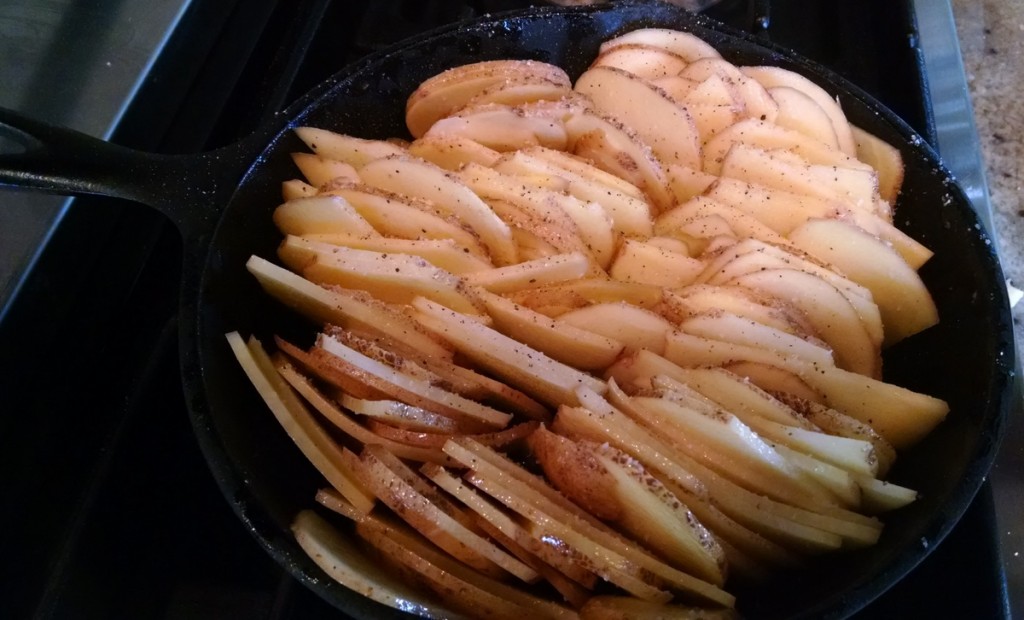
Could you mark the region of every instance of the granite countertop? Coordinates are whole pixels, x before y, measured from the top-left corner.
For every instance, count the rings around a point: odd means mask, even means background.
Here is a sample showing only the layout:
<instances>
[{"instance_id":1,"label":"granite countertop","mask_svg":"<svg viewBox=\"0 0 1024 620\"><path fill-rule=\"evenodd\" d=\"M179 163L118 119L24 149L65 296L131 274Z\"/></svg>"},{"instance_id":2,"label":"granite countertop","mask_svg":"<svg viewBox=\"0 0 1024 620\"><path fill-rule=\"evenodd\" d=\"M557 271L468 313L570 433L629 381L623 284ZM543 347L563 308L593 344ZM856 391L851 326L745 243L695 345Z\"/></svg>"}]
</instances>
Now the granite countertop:
<instances>
[{"instance_id":1,"label":"granite countertop","mask_svg":"<svg viewBox=\"0 0 1024 620\"><path fill-rule=\"evenodd\" d=\"M1006 277L1019 288L1024 288L1024 202L1021 197L1024 184L1024 103L1020 96L1020 86L1024 81L1024 3L1001 0L953 0L952 4L977 125L993 210L993 225ZM991 476L1017 514L1017 518L1007 518L1005 508L997 525L1011 593L1024 591L1024 532L1016 531L1021 528L1020 511L1024 509L1024 481L1015 473L1024 470L1024 441L1005 441ZM1024 301L1013 309L1018 355L1024 354ZM1007 436L1024 434L1024 421L1018 416L1010 421ZM1021 601L1010 600L1014 613L1024 615Z\"/></svg>"}]
</instances>

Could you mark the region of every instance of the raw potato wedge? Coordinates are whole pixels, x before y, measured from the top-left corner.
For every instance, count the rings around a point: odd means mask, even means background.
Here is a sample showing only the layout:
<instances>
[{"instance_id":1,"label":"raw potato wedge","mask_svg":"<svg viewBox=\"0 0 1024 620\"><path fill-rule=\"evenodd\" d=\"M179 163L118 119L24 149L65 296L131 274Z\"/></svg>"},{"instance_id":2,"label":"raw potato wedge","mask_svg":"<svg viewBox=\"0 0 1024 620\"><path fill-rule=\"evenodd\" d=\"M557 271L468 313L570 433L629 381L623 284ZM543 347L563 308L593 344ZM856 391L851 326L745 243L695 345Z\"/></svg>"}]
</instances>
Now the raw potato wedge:
<instances>
[{"instance_id":1,"label":"raw potato wedge","mask_svg":"<svg viewBox=\"0 0 1024 620\"><path fill-rule=\"evenodd\" d=\"M624 453L609 446L583 441L574 441L542 428L534 432L529 440L532 450L544 469L546 476L565 494L591 513L618 524L673 565L719 586L724 584L724 554L709 532L698 523L680 500L645 470L641 464Z\"/></svg>"},{"instance_id":2,"label":"raw potato wedge","mask_svg":"<svg viewBox=\"0 0 1024 620\"><path fill-rule=\"evenodd\" d=\"M482 299L498 330L514 339L534 347L556 360L584 370L601 370L611 364L622 351L624 346L621 342L586 329L582 329L564 321L555 320L497 295L483 294Z\"/></svg>"},{"instance_id":3,"label":"raw potato wedge","mask_svg":"<svg viewBox=\"0 0 1024 620\"><path fill-rule=\"evenodd\" d=\"M286 432L296 445L324 477L361 513L367 513L373 508L374 500L342 458L340 448L277 372L272 362L260 343L252 337L247 344L236 331L226 335L231 349L248 377Z\"/></svg>"},{"instance_id":4,"label":"raw potato wedge","mask_svg":"<svg viewBox=\"0 0 1024 620\"><path fill-rule=\"evenodd\" d=\"M581 384L599 390L605 389L603 382L557 361L526 345L518 342L475 320L420 297L412 303L417 312L415 318L429 330L449 342L465 356L542 402L554 404L570 401L574 398L575 391Z\"/></svg>"},{"instance_id":5,"label":"raw potato wedge","mask_svg":"<svg viewBox=\"0 0 1024 620\"><path fill-rule=\"evenodd\" d=\"M470 139L498 151L510 151L533 146L540 146L564 150L567 144L567 135L561 122L544 114L530 114L531 107L527 105L512 106L492 103L465 108L434 123L424 136L429 137L452 135Z\"/></svg>"},{"instance_id":6,"label":"raw potato wedge","mask_svg":"<svg viewBox=\"0 0 1024 620\"><path fill-rule=\"evenodd\" d=\"M457 171L464 165L470 162L490 167L495 165L500 157L501 153L467 137L450 134L423 136L413 141L408 148L409 154L431 162L440 167L450 171Z\"/></svg>"},{"instance_id":7,"label":"raw potato wedge","mask_svg":"<svg viewBox=\"0 0 1024 620\"><path fill-rule=\"evenodd\" d=\"M344 197L333 195L322 195L294 199L286 202L276 208L273 215L274 222L280 231L289 235L328 234L343 234L360 238L381 236Z\"/></svg>"},{"instance_id":8,"label":"raw potato wedge","mask_svg":"<svg viewBox=\"0 0 1024 620\"><path fill-rule=\"evenodd\" d=\"M477 234L465 223L437 208L432 202L386 191L363 184L340 183L336 180L323 188L323 194L342 196L375 229L385 236L411 240L424 239L451 240L459 247L480 258L490 261L490 256Z\"/></svg>"},{"instance_id":9,"label":"raw potato wedge","mask_svg":"<svg viewBox=\"0 0 1024 620\"><path fill-rule=\"evenodd\" d=\"M604 53L619 46L628 45L642 45L662 49L678 56L689 62L694 62L702 58L721 58L719 52L712 46L693 34L668 29L652 28L642 28L618 36L602 43L599 52Z\"/></svg>"},{"instance_id":10,"label":"raw potato wedge","mask_svg":"<svg viewBox=\"0 0 1024 620\"><path fill-rule=\"evenodd\" d=\"M894 204L899 194L904 175L904 164L899 150L875 136L855 126L851 126L858 159L872 166L879 173L879 191L882 198L890 203Z\"/></svg>"},{"instance_id":11,"label":"raw potato wedge","mask_svg":"<svg viewBox=\"0 0 1024 620\"><path fill-rule=\"evenodd\" d=\"M787 236L795 245L812 256L837 266L847 277L870 290L873 300L877 303L885 329L885 344L892 344L934 325L940 320L935 304L920 277L891 246L855 226L840 220L810 219Z\"/></svg>"},{"instance_id":12,"label":"raw potato wedge","mask_svg":"<svg viewBox=\"0 0 1024 620\"><path fill-rule=\"evenodd\" d=\"M298 543L329 576L345 586L377 602L396 609L408 609L411 600L415 602L416 611L435 617L458 618L469 618L457 615L450 608L423 599L422 594L388 567L372 559L354 544L350 536L339 531L312 510L306 509L297 514L291 528Z\"/></svg>"},{"instance_id":13,"label":"raw potato wedge","mask_svg":"<svg viewBox=\"0 0 1024 620\"><path fill-rule=\"evenodd\" d=\"M292 153L292 160L312 186L319 187L337 178L341 178L355 182L358 182L358 174L355 168L350 164L318 155L307 153Z\"/></svg>"},{"instance_id":14,"label":"raw potato wedge","mask_svg":"<svg viewBox=\"0 0 1024 620\"><path fill-rule=\"evenodd\" d=\"M763 66L751 67L741 67L743 73L757 81L766 88L781 86L787 86L795 89L810 97L829 116L839 144L839 148L843 153L856 158L857 152L850 125L838 102L822 88L805 77L795 72L777 67Z\"/></svg>"},{"instance_id":15,"label":"raw potato wedge","mask_svg":"<svg viewBox=\"0 0 1024 620\"><path fill-rule=\"evenodd\" d=\"M590 67L610 67L621 70L642 79L653 80L676 75L685 68L687 61L678 55L663 49L642 44L620 44L601 52Z\"/></svg>"},{"instance_id":16,"label":"raw potato wedge","mask_svg":"<svg viewBox=\"0 0 1024 620\"><path fill-rule=\"evenodd\" d=\"M406 124L414 138L420 137L438 120L465 106L474 97L488 89L511 80L531 82L552 83L570 88L570 79L561 68L546 63L522 60L498 60L482 62L456 67L438 74L423 82L409 98L406 107Z\"/></svg>"},{"instance_id":17,"label":"raw potato wedge","mask_svg":"<svg viewBox=\"0 0 1024 620\"><path fill-rule=\"evenodd\" d=\"M390 156L403 156L407 153L404 148L396 144L380 140L369 140L340 134L323 129L311 127L298 127L294 129L297 136L317 155L346 163L350 165L358 171L362 166L371 161Z\"/></svg>"},{"instance_id":18,"label":"raw potato wedge","mask_svg":"<svg viewBox=\"0 0 1024 620\"><path fill-rule=\"evenodd\" d=\"M627 350L635 350L641 348L663 352L665 336L672 328L671 324L654 312L623 302L609 302L592 305L565 313L558 318L559 322L597 333L624 344Z\"/></svg>"},{"instance_id":19,"label":"raw potato wedge","mask_svg":"<svg viewBox=\"0 0 1024 620\"><path fill-rule=\"evenodd\" d=\"M429 200L442 210L459 218L475 232L488 249L493 260L500 265L516 263L516 249L509 229L479 197L444 170L425 161L406 158L383 158L370 163L360 170L360 175L365 183L388 191Z\"/></svg>"},{"instance_id":20,"label":"raw potato wedge","mask_svg":"<svg viewBox=\"0 0 1024 620\"><path fill-rule=\"evenodd\" d=\"M610 67L595 67L586 71L575 83L575 90L588 96L598 110L615 118L625 125L631 127L665 165L675 164L691 167L699 166L701 159L697 129L687 110L676 103L663 91L639 78L622 70ZM665 131L665 127L673 127L672 131Z\"/></svg>"},{"instance_id":21,"label":"raw potato wedge","mask_svg":"<svg viewBox=\"0 0 1024 620\"><path fill-rule=\"evenodd\" d=\"M404 304L419 296L424 296L459 310L471 313L479 313L479 305L461 279L451 273L432 265L422 258L407 254L389 253L355 249L307 240L300 237L288 236L278 252L283 261L293 269L316 283L338 285L347 288L367 291L376 298L386 302Z\"/></svg>"}]
</instances>

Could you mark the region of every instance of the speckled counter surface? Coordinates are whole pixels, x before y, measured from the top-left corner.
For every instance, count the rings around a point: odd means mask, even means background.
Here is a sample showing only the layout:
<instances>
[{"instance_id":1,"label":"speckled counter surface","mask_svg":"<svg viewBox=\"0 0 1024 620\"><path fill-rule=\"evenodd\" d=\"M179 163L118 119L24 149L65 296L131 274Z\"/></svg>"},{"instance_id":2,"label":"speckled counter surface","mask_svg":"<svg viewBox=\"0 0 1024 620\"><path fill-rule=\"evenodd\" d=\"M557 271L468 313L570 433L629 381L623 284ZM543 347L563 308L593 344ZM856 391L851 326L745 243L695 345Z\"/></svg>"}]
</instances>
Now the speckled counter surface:
<instances>
[{"instance_id":1,"label":"speckled counter surface","mask_svg":"<svg viewBox=\"0 0 1024 620\"><path fill-rule=\"evenodd\" d=\"M1021 97L1021 85L1024 81L1024 3L1017 0L952 0L953 7L984 160L993 209L994 227L1006 276L1019 288L1024 288L1024 201L1021 196L1024 186L1024 103ZM1013 600L1015 593L1024 592L1024 533L1019 530L1024 522L1019 516L1024 512L1024 482L1019 474L1024 468L1024 442L1006 442L991 476L1003 497L998 533L1006 566L1014 617L1024 617L1024 600ZM1024 352L1024 300L1013 311L1019 355ZM1024 420L1013 419L1007 432L1018 435L1024 432Z\"/></svg>"}]
</instances>

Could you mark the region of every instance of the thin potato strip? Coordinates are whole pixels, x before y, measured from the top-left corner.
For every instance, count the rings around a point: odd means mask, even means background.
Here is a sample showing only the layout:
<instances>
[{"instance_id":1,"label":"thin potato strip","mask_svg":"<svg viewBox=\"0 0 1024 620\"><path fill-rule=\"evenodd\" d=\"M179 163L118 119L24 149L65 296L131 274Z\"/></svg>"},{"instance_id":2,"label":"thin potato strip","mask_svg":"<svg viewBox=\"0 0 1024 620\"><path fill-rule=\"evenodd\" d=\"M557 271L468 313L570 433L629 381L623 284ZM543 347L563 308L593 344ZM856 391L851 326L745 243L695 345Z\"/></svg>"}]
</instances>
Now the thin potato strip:
<instances>
[{"instance_id":1,"label":"thin potato strip","mask_svg":"<svg viewBox=\"0 0 1024 620\"><path fill-rule=\"evenodd\" d=\"M303 510L296 517L292 525L292 530L300 547L333 579L345 586L379 603L414 614L429 617L442 617L454 620L470 618L453 612L449 607L424 599L421 592L412 587L399 575L369 557L359 549L350 536L344 535L311 510Z\"/></svg>"},{"instance_id":2,"label":"thin potato strip","mask_svg":"<svg viewBox=\"0 0 1024 620\"><path fill-rule=\"evenodd\" d=\"M463 354L544 403L553 404L574 400L575 391L580 385L603 391L604 383L591 376L556 361L540 352L514 340L473 319L420 297L412 304L418 312L416 317L427 329L450 342Z\"/></svg>"},{"instance_id":3,"label":"thin potato strip","mask_svg":"<svg viewBox=\"0 0 1024 620\"><path fill-rule=\"evenodd\" d=\"M436 450L407 446L378 436L361 425L343 412L317 390L308 379L300 373L289 363L279 361L276 365L278 373L326 419L341 431L363 444L376 444L383 445L393 453L403 458L419 462L429 462L446 463L447 459Z\"/></svg>"},{"instance_id":4,"label":"thin potato strip","mask_svg":"<svg viewBox=\"0 0 1024 620\"><path fill-rule=\"evenodd\" d=\"M365 513L373 508L374 501L350 470L345 466L340 454L340 448L317 422L310 412L276 371L272 362L258 341L252 338L247 345L236 331L227 335L228 342L236 358L250 380L282 426L305 456L336 489L361 512Z\"/></svg>"}]
</instances>

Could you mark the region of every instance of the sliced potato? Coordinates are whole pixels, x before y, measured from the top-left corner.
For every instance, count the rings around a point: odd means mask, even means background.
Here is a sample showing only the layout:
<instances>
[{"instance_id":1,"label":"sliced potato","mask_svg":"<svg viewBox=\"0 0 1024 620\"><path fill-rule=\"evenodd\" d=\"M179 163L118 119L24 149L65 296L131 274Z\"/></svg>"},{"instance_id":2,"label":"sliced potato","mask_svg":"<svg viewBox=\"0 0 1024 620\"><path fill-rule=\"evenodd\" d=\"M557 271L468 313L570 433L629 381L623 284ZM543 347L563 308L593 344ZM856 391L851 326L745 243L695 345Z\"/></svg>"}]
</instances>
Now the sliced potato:
<instances>
[{"instance_id":1,"label":"sliced potato","mask_svg":"<svg viewBox=\"0 0 1024 620\"><path fill-rule=\"evenodd\" d=\"M273 215L274 223L282 233L289 235L326 234L343 234L359 238L376 237L380 236L371 224L346 200L342 196L332 195L321 195L291 199L276 208Z\"/></svg>"},{"instance_id":2,"label":"sliced potato","mask_svg":"<svg viewBox=\"0 0 1024 620\"><path fill-rule=\"evenodd\" d=\"M227 340L239 364L285 431L310 462L360 513L367 513L373 508L374 499L352 470L346 464L341 456L341 449L277 372L271 360L257 339L251 337L247 344L237 332L227 334Z\"/></svg>"},{"instance_id":3,"label":"sliced potato","mask_svg":"<svg viewBox=\"0 0 1024 620\"><path fill-rule=\"evenodd\" d=\"M406 152L403 147L393 143L381 140L369 140L340 134L323 129L311 127L298 127L294 129L297 136L317 155L349 164L357 170L370 161L391 156L405 156Z\"/></svg>"},{"instance_id":4,"label":"sliced potato","mask_svg":"<svg viewBox=\"0 0 1024 620\"><path fill-rule=\"evenodd\" d=\"M700 146L696 125L688 112L665 93L650 83L622 70L611 67L597 66L585 71L576 82L574 87L576 91L587 95L598 110L615 118L625 125L631 127L665 165L673 164L694 167L699 166L701 161ZM665 131L665 127L672 127L672 131Z\"/></svg>"},{"instance_id":5,"label":"sliced potato","mask_svg":"<svg viewBox=\"0 0 1024 620\"><path fill-rule=\"evenodd\" d=\"M475 232L488 249L493 260L500 265L516 263L516 249L509 229L480 198L468 188L442 169L427 162L410 158L385 158L369 163L360 170L360 175L365 183L389 191L430 200L439 208L459 218Z\"/></svg>"}]
</instances>

